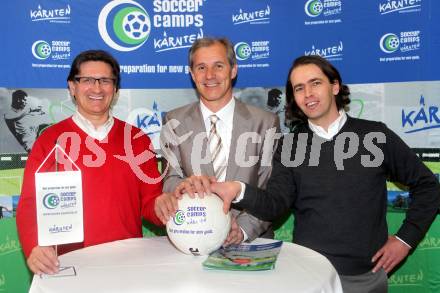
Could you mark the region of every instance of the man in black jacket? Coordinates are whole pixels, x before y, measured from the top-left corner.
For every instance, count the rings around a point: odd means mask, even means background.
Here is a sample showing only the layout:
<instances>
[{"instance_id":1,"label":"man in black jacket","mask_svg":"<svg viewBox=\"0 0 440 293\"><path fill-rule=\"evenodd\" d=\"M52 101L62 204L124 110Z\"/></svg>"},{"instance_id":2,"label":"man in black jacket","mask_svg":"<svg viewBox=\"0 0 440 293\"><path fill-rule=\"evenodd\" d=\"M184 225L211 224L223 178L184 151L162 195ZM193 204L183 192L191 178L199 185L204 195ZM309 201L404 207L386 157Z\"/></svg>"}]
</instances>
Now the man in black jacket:
<instances>
[{"instance_id":1,"label":"man in black jacket","mask_svg":"<svg viewBox=\"0 0 440 293\"><path fill-rule=\"evenodd\" d=\"M289 116L303 122L297 125L293 133L286 135L279 145L273 161L273 171L265 191L239 182L214 183L210 189L223 198L226 211L231 203L234 208L243 209L266 221L272 221L292 209L295 216L294 242L318 251L329 259L339 273L344 292L387 292L387 274L407 256L411 248L415 248L425 234L436 215L440 204L440 190L438 182L432 173L397 135L387 128L383 123L351 118L345 113L344 108L350 103L348 86L343 85L339 72L326 60L318 56L304 56L296 59L289 73L286 91ZM389 237L386 220L387 198L386 179L408 185L412 201L405 220L396 234Z\"/></svg>"}]
</instances>

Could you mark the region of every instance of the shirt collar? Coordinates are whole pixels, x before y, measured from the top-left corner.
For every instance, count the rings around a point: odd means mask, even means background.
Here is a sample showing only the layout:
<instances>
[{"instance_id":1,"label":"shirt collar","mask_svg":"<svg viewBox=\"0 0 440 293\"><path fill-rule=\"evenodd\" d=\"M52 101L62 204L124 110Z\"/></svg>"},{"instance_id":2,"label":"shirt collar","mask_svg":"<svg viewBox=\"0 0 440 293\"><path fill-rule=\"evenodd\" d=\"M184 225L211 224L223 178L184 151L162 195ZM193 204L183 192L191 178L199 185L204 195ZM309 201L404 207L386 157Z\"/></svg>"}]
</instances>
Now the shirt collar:
<instances>
[{"instance_id":1,"label":"shirt collar","mask_svg":"<svg viewBox=\"0 0 440 293\"><path fill-rule=\"evenodd\" d=\"M210 125L210 121L209 117L215 114L219 119L223 123L232 130L233 118L233 116L235 108L235 98L232 98L225 106L218 111L214 113L203 104L203 102L200 102L200 107L203 119L205 123L205 125Z\"/></svg>"},{"instance_id":2,"label":"shirt collar","mask_svg":"<svg viewBox=\"0 0 440 293\"><path fill-rule=\"evenodd\" d=\"M107 136L111 129L114 124L114 119L110 111L109 116L109 117L107 121L102 125L96 128L95 127L90 121L77 111L73 114L72 118L76 125L81 129L88 135L98 140L102 140Z\"/></svg>"},{"instance_id":3,"label":"shirt collar","mask_svg":"<svg viewBox=\"0 0 440 293\"><path fill-rule=\"evenodd\" d=\"M327 132L325 129L320 126L313 124L309 119L308 122L309 126L312 131L319 136L328 140L330 140L340 131L347 120L347 116L343 108L339 111L339 115L337 119L330 124Z\"/></svg>"}]
</instances>

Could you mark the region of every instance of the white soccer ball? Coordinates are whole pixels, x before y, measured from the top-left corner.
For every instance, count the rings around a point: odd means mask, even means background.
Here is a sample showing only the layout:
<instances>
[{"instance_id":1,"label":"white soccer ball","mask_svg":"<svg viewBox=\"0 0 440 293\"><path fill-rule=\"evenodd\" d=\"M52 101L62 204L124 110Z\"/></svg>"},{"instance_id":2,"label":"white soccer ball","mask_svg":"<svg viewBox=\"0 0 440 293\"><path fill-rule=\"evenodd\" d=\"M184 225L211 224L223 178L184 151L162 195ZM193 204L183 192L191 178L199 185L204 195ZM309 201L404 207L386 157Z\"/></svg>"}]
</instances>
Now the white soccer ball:
<instances>
[{"instance_id":1,"label":"white soccer ball","mask_svg":"<svg viewBox=\"0 0 440 293\"><path fill-rule=\"evenodd\" d=\"M201 255L206 255L220 247L225 240L230 230L231 224L231 220L230 213L226 214L223 211L223 202L216 194L207 195L203 198L196 197L192 199L185 193L182 199L177 202L179 208L172 219L170 219L166 225L167 234L172 243L181 251L186 254Z\"/></svg>"},{"instance_id":2,"label":"white soccer ball","mask_svg":"<svg viewBox=\"0 0 440 293\"><path fill-rule=\"evenodd\" d=\"M127 14L124 18L122 23L124 31L129 37L135 40L142 40L149 36L151 26L150 21L148 16L142 12L138 11L134 11Z\"/></svg>"}]
</instances>

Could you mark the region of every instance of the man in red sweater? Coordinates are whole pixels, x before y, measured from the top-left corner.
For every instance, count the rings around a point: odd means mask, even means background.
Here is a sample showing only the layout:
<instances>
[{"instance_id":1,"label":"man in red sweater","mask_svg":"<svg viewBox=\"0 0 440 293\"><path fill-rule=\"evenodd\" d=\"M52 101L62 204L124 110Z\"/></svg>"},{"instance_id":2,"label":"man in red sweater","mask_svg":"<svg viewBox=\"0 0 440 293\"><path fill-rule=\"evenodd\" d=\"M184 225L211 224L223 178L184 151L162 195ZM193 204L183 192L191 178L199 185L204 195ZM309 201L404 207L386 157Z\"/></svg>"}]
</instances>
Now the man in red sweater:
<instances>
[{"instance_id":1,"label":"man in red sweater","mask_svg":"<svg viewBox=\"0 0 440 293\"><path fill-rule=\"evenodd\" d=\"M58 254L89 246L107 242L135 237L142 237L142 218L160 226L176 207L176 200L167 194L162 194L162 184L154 152L152 151L150 139L138 129L112 116L110 111L120 87L120 70L118 62L107 52L98 50L91 50L80 53L74 60L68 78L69 91L78 109L73 116L50 127L35 142L26 164L21 195L17 210L17 225L20 241L30 270L37 274L52 274L58 272L59 263L55 249L51 246L42 247L38 245L36 216L35 185L35 172L56 144L60 145L81 170L83 200L84 242L58 246ZM60 171L75 170L69 160L59 161L51 166L43 166L42 171Z\"/></svg>"}]
</instances>

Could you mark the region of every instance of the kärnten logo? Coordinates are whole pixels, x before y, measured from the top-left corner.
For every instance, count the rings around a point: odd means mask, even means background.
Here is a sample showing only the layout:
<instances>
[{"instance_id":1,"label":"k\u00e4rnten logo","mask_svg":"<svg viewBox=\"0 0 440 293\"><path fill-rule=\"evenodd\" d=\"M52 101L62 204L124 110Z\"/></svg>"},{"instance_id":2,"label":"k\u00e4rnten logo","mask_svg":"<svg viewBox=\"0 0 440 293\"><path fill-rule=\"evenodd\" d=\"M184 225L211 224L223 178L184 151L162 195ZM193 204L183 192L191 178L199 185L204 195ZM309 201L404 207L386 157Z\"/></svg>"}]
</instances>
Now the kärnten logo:
<instances>
[{"instance_id":1,"label":"k\u00e4rnten logo","mask_svg":"<svg viewBox=\"0 0 440 293\"><path fill-rule=\"evenodd\" d=\"M381 15L392 13L401 13L420 12L421 10L421 6L422 0L385 0L387 1L383 1L383 3L379 3L379 11Z\"/></svg>"},{"instance_id":2,"label":"k\u00e4rnten logo","mask_svg":"<svg viewBox=\"0 0 440 293\"><path fill-rule=\"evenodd\" d=\"M43 205L48 209L55 209L60 203L60 199L58 195L54 193L47 193L43 198Z\"/></svg>"},{"instance_id":3,"label":"k\u00e4rnten logo","mask_svg":"<svg viewBox=\"0 0 440 293\"><path fill-rule=\"evenodd\" d=\"M411 133L423 131L435 128L440 128L440 119L439 106L435 105L431 105L427 106L423 95L421 95L420 100L420 109L402 109L401 113L402 121L402 127L406 130L405 133Z\"/></svg>"},{"instance_id":4,"label":"k\u00e4rnten logo","mask_svg":"<svg viewBox=\"0 0 440 293\"><path fill-rule=\"evenodd\" d=\"M151 31L151 23L150 18L146 10L141 5L134 1L128 0L116 0L114 1L110 1L101 11L98 18L98 29L102 38L107 45L116 50L126 52L135 50L141 47L147 40Z\"/></svg>"},{"instance_id":5,"label":"k\u00e4rnten logo","mask_svg":"<svg viewBox=\"0 0 440 293\"><path fill-rule=\"evenodd\" d=\"M160 149L160 134L162 127L162 122L166 113L166 112L160 110L158 105L155 100L153 103L152 109L144 108L137 108L131 111L128 116L127 122L141 129L144 133L148 135L152 142L155 149Z\"/></svg>"},{"instance_id":6,"label":"k\u00e4rnten logo","mask_svg":"<svg viewBox=\"0 0 440 293\"><path fill-rule=\"evenodd\" d=\"M35 58L42 60L47 59L50 55L52 51L51 50L51 46L46 41L42 40L37 40L39 41L34 42L32 46L32 53Z\"/></svg>"},{"instance_id":7,"label":"k\u00e4rnten logo","mask_svg":"<svg viewBox=\"0 0 440 293\"><path fill-rule=\"evenodd\" d=\"M333 45L321 47L313 44L311 50L306 50L303 54L307 56L312 55L318 55L331 61L339 61L343 59L343 50L344 46L342 41L338 41L340 42Z\"/></svg>"},{"instance_id":8,"label":"k\u00e4rnten logo","mask_svg":"<svg viewBox=\"0 0 440 293\"><path fill-rule=\"evenodd\" d=\"M232 22L234 25L249 24L266 24L270 23L270 19L271 9L269 5L267 5L265 9L262 9L250 11L246 11L242 9L239 9L239 13L235 14L232 15Z\"/></svg>"},{"instance_id":9,"label":"k\u00e4rnten logo","mask_svg":"<svg viewBox=\"0 0 440 293\"><path fill-rule=\"evenodd\" d=\"M32 22L40 22L61 23L70 23L71 8L69 4L64 8L45 9L40 5L38 5L37 9L33 10L31 8L30 13L30 17Z\"/></svg>"}]
</instances>

